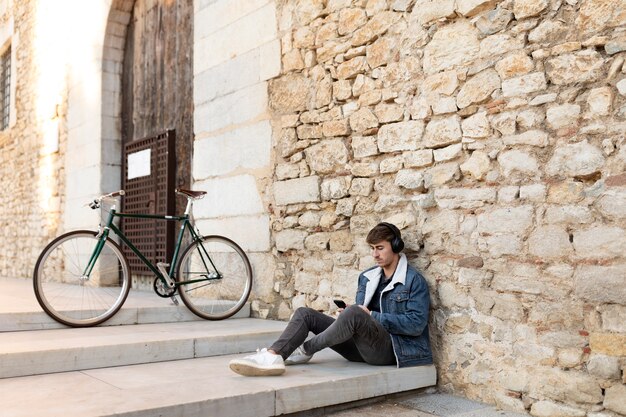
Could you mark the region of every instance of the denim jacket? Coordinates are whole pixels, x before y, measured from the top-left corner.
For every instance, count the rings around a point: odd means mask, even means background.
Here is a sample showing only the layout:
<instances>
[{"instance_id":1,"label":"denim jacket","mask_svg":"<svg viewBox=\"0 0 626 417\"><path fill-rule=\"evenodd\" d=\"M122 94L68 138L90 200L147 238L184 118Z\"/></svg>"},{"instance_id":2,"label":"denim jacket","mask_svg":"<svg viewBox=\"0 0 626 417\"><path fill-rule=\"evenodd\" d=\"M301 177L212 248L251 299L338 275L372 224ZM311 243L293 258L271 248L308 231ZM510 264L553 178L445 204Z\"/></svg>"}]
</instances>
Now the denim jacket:
<instances>
[{"instance_id":1,"label":"denim jacket","mask_svg":"<svg viewBox=\"0 0 626 417\"><path fill-rule=\"evenodd\" d=\"M400 254L400 260L391 281L383 290L381 294L380 308L381 312L372 312L372 317L379 322L391 335L394 353L396 357L398 367L403 367L430 364L433 362L429 339L428 322L430 299L427 282L419 272L409 265L404 254ZM360 273L356 297L356 304L367 306L370 302L377 287L383 271L380 267L374 267Z\"/></svg>"}]
</instances>

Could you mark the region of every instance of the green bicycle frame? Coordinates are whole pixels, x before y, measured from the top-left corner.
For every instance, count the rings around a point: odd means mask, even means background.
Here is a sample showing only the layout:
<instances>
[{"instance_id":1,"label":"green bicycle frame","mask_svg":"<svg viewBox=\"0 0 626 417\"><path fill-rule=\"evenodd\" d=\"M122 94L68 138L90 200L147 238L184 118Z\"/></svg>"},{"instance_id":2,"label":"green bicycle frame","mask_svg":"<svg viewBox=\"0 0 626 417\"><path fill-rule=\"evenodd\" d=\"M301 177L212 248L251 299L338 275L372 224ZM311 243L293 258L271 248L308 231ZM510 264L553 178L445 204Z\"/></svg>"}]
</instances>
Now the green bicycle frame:
<instances>
[{"instance_id":1,"label":"green bicycle frame","mask_svg":"<svg viewBox=\"0 0 626 417\"><path fill-rule=\"evenodd\" d=\"M201 241L202 237L195 231L191 224L189 215L177 216L161 215L118 213L114 208L109 211L108 218L99 235L99 241L92 254L83 274L84 277L89 277L102 250L105 242L111 231L121 239L165 285L167 282L157 267L141 253L141 252L125 235L114 223L114 218L126 218L153 219L171 221L182 221L176 242L172 259L170 265L169 276L173 278L176 287L183 285L221 278L221 274L217 270L204 246L200 243L199 247L202 251L200 254L205 267L208 271L207 260L218 274L216 277L211 277L181 282L175 279L173 275L176 267L185 230L188 229L192 237L192 242Z\"/></svg>"}]
</instances>

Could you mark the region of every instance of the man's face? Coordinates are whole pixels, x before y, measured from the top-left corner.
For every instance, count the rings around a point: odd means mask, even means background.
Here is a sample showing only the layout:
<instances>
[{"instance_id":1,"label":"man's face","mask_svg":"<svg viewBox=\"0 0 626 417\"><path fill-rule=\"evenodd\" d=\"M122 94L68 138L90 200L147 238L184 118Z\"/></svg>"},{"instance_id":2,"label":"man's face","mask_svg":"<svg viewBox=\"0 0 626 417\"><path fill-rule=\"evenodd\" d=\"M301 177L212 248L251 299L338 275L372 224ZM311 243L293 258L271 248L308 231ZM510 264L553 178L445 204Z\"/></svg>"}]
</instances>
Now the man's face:
<instances>
[{"instance_id":1,"label":"man's face","mask_svg":"<svg viewBox=\"0 0 626 417\"><path fill-rule=\"evenodd\" d=\"M372 255L375 261L380 267L384 268L392 264L394 260L397 255L392 250L390 242L384 240L374 244L370 244L371 250Z\"/></svg>"}]
</instances>

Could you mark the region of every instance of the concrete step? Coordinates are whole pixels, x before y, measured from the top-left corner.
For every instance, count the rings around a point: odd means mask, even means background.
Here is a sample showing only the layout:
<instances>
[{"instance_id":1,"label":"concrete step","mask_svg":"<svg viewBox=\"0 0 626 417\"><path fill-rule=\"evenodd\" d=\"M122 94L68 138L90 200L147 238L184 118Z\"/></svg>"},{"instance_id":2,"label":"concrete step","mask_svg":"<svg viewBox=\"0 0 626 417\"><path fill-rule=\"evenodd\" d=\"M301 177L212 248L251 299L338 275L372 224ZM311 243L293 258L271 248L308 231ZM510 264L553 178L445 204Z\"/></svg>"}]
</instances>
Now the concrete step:
<instances>
[{"instance_id":1,"label":"concrete step","mask_svg":"<svg viewBox=\"0 0 626 417\"><path fill-rule=\"evenodd\" d=\"M147 324L128 326L110 326L76 329L72 328L0 333L0 378L33 375L145 363L178 360L253 351L257 348L267 346L273 342L287 325L283 322L246 318L232 319L218 321L202 321L171 323Z\"/></svg>"},{"instance_id":2,"label":"concrete step","mask_svg":"<svg viewBox=\"0 0 626 417\"><path fill-rule=\"evenodd\" d=\"M50 416L80 417L105 416L183 416L187 417L214 416L262 417L291 413L431 386L436 383L436 374L434 366L399 368L391 366L379 367L346 361L330 349L317 353L309 364L287 367L286 373L279 377L242 377L228 370L228 361L241 355L231 355L73 372L4 379L0 380L0 415L13 417Z\"/></svg>"},{"instance_id":3,"label":"concrete step","mask_svg":"<svg viewBox=\"0 0 626 417\"><path fill-rule=\"evenodd\" d=\"M36 300L30 279L13 279L1 278L0 284L0 332L6 332L66 328L67 327L51 319L41 308ZM179 299L180 306L173 305L170 299L161 298L153 292L131 290L128 297L121 310L113 318L98 326L114 326L136 324L199 321L204 321L189 311ZM250 305L248 302L233 318L250 317Z\"/></svg>"}]
</instances>

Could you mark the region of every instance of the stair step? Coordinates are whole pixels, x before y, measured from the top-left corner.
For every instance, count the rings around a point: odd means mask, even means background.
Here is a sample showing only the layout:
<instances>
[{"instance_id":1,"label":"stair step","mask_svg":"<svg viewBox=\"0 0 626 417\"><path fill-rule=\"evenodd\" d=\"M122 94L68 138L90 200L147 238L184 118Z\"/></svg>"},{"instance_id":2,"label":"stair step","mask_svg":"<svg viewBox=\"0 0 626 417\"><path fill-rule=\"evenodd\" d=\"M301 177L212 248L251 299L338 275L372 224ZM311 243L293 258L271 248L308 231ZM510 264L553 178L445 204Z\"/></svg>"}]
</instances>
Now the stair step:
<instances>
[{"instance_id":1,"label":"stair step","mask_svg":"<svg viewBox=\"0 0 626 417\"><path fill-rule=\"evenodd\" d=\"M0 378L33 375L145 363L178 360L253 351L257 348L266 346L275 340L287 324L283 322L246 318L217 321L201 321L170 323L146 324L131 326L108 326L77 329L67 328L63 329L0 333Z\"/></svg>"},{"instance_id":2,"label":"stair step","mask_svg":"<svg viewBox=\"0 0 626 417\"><path fill-rule=\"evenodd\" d=\"M37 302L32 287L32 280L0 279L0 286L3 290L0 294L0 332L26 331L33 330L66 328L68 327L51 319L41 308ZM160 298L154 292L131 290L128 297L121 310L112 318L98 326L111 326L191 321L205 321L187 309L181 301L179 306L174 306L169 298ZM233 318L250 317L250 302L246 304Z\"/></svg>"},{"instance_id":3,"label":"stair step","mask_svg":"<svg viewBox=\"0 0 626 417\"><path fill-rule=\"evenodd\" d=\"M399 368L391 366L374 366L346 361L333 351L327 349L316 354L308 364L288 367L284 376L247 378L232 373L228 368L229 360L241 355L229 355L74 372L4 379L0 381L0 402L3 414L17 417L78 416L82 417L179 415L190 416L271 416L296 412L431 386L436 383L436 372L434 366Z\"/></svg>"}]
</instances>

